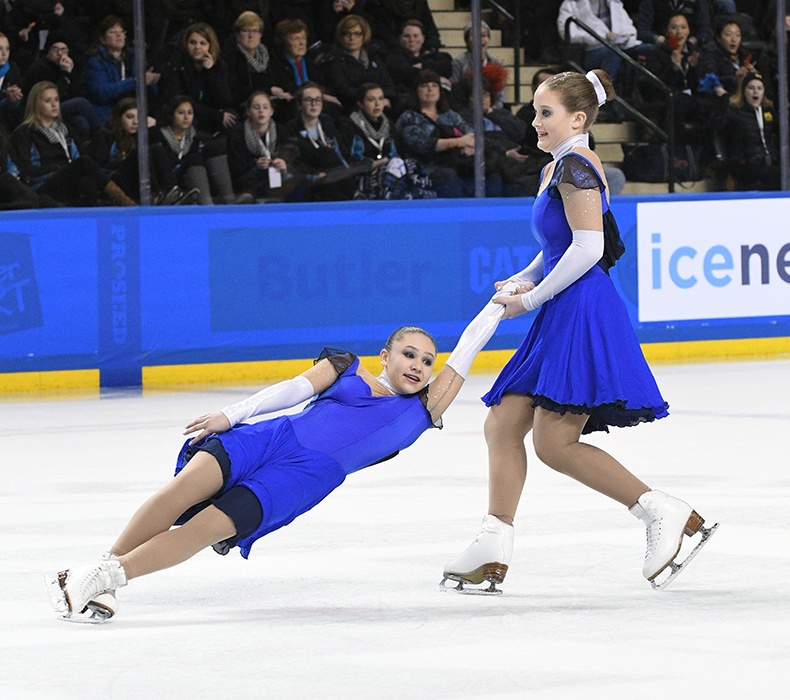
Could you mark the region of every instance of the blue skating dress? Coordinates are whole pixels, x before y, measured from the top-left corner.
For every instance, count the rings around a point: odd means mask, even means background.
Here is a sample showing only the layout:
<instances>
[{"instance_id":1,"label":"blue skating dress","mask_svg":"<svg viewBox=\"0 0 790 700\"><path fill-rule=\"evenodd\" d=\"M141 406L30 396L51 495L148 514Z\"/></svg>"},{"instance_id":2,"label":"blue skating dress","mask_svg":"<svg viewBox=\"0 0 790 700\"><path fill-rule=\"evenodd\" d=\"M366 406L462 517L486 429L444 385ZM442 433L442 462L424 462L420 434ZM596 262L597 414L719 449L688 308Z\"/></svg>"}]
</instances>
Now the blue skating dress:
<instances>
[{"instance_id":1,"label":"blue skating dress","mask_svg":"<svg viewBox=\"0 0 790 700\"><path fill-rule=\"evenodd\" d=\"M229 473L221 490L211 501L216 500L234 486L245 486L260 502L264 516L257 529L243 537L227 541L230 546L237 545L245 559L257 539L287 524L316 505L343 482L347 475L388 458L410 445L426 430L434 426L426 406L428 387L413 395L374 396L369 385L356 373L360 360L349 353L328 356L339 373L338 379L325 391L319 394L299 413L248 424L238 424L225 433L209 436L190 448L187 441L179 456L176 473L180 471L196 451L205 447L207 441L218 440L229 458ZM178 520L179 525L195 513L188 512ZM214 545L218 552L225 553L229 547L220 548Z\"/></svg>"},{"instance_id":2,"label":"blue skating dress","mask_svg":"<svg viewBox=\"0 0 790 700\"><path fill-rule=\"evenodd\" d=\"M529 395L534 399L531 405L558 412L590 415L582 432L608 431L608 426L629 426L667 416L668 404L664 401L643 355L623 302L603 266L596 265L541 307L522 344L500 373L491 389L482 399L487 405L498 404L507 392ZM554 267L572 242L572 232L566 218L558 186L566 182L583 189L597 188L601 194L605 232L611 234L615 224L609 208L602 179L591 163L581 155L569 152L558 159L549 184L538 196L533 207L532 228L544 254L544 278Z\"/></svg>"}]
</instances>

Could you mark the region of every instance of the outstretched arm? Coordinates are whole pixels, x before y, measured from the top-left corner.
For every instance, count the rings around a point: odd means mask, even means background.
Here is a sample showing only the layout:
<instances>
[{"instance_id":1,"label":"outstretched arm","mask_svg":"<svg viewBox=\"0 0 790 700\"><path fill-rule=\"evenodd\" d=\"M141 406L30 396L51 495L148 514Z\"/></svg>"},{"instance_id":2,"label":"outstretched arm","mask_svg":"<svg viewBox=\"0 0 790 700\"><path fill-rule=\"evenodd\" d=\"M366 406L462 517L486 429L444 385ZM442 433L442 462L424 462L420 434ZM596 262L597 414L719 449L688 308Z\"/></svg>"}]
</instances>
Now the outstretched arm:
<instances>
[{"instance_id":1,"label":"outstretched arm","mask_svg":"<svg viewBox=\"0 0 790 700\"><path fill-rule=\"evenodd\" d=\"M459 392L475 358L494 333L504 313L504 307L500 304L489 301L465 329L445 365L429 386L428 401L427 407L434 422L438 420ZM501 288L505 294L516 288L516 283L509 281Z\"/></svg>"},{"instance_id":2,"label":"outstretched arm","mask_svg":"<svg viewBox=\"0 0 790 700\"><path fill-rule=\"evenodd\" d=\"M209 434L225 432L235 425L251 417L292 407L329 388L337 378L337 374L329 359L323 359L315 365L296 377L270 386L239 402L225 407L222 410L200 416L186 426L183 434L187 435L200 431L190 442L195 443Z\"/></svg>"}]
</instances>

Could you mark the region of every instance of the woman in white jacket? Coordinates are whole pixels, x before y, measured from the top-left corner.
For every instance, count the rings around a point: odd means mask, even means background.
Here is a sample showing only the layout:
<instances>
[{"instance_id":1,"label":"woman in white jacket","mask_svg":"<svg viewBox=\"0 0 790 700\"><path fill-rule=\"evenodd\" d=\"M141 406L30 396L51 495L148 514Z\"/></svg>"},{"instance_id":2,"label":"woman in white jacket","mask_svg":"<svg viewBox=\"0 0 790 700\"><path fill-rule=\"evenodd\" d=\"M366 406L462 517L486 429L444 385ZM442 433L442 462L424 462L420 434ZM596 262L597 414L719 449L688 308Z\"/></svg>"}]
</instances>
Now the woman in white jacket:
<instances>
[{"instance_id":1,"label":"woman in white jacket","mask_svg":"<svg viewBox=\"0 0 790 700\"><path fill-rule=\"evenodd\" d=\"M575 17L589 26L598 34L631 56L650 49L649 45L642 44L637 38L637 29L624 7L621 0L564 0L559 10L557 25L560 36L565 37L565 24L570 17ZM572 23L569 28L571 42L585 46L584 65L585 70L601 68L607 72L614 83L621 67L621 59L582 28Z\"/></svg>"}]
</instances>

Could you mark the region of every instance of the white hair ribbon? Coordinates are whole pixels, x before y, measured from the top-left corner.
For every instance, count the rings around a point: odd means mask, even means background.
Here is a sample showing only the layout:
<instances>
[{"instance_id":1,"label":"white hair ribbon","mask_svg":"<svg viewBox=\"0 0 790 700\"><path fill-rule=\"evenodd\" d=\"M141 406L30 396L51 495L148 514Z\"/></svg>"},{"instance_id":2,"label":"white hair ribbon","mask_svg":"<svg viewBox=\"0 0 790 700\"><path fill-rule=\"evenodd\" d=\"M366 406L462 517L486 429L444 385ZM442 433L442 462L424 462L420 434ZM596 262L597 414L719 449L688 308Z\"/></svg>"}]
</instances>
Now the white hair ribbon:
<instances>
[{"instance_id":1,"label":"white hair ribbon","mask_svg":"<svg viewBox=\"0 0 790 700\"><path fill-rule=\"evenodd\" d=\"M594 71L590 71L585 74L586 79L591 83L594 88L598 101L598 105L601 106L607 101L605 89L597 75Z\"/></svg>"}]
</instances>

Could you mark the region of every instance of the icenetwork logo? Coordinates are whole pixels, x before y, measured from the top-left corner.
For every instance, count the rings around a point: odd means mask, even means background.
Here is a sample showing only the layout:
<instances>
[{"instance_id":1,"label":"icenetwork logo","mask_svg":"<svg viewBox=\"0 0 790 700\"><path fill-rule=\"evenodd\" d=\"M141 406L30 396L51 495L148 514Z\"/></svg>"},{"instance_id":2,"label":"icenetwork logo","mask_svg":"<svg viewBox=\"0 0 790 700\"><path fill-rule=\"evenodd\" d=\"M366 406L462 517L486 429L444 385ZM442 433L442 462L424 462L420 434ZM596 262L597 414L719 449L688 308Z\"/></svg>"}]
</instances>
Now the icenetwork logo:
<instances>
[{"instance_id":1,"label":"icenetwork logo","mask_svg":"<svg viewBox=\"0 0 790 700\"><path fill-rule=\"evenodd\" d=\"M7 334L40 326L42 325L42 317L29 236L25 234L0 232L0 334Z\"/></svg>"},{"instance_id":2,"label":"icenetwork logo","mask_svg":"<svg viewBox=\"0 0 790 700\"><path fill-rule=\"evenodd\" d=\"M790 199L748 199L650 203L637 205L639 321L661 321L790 315L790 230L776 224L790 219Z\"/></svg>"}]
</instances>

